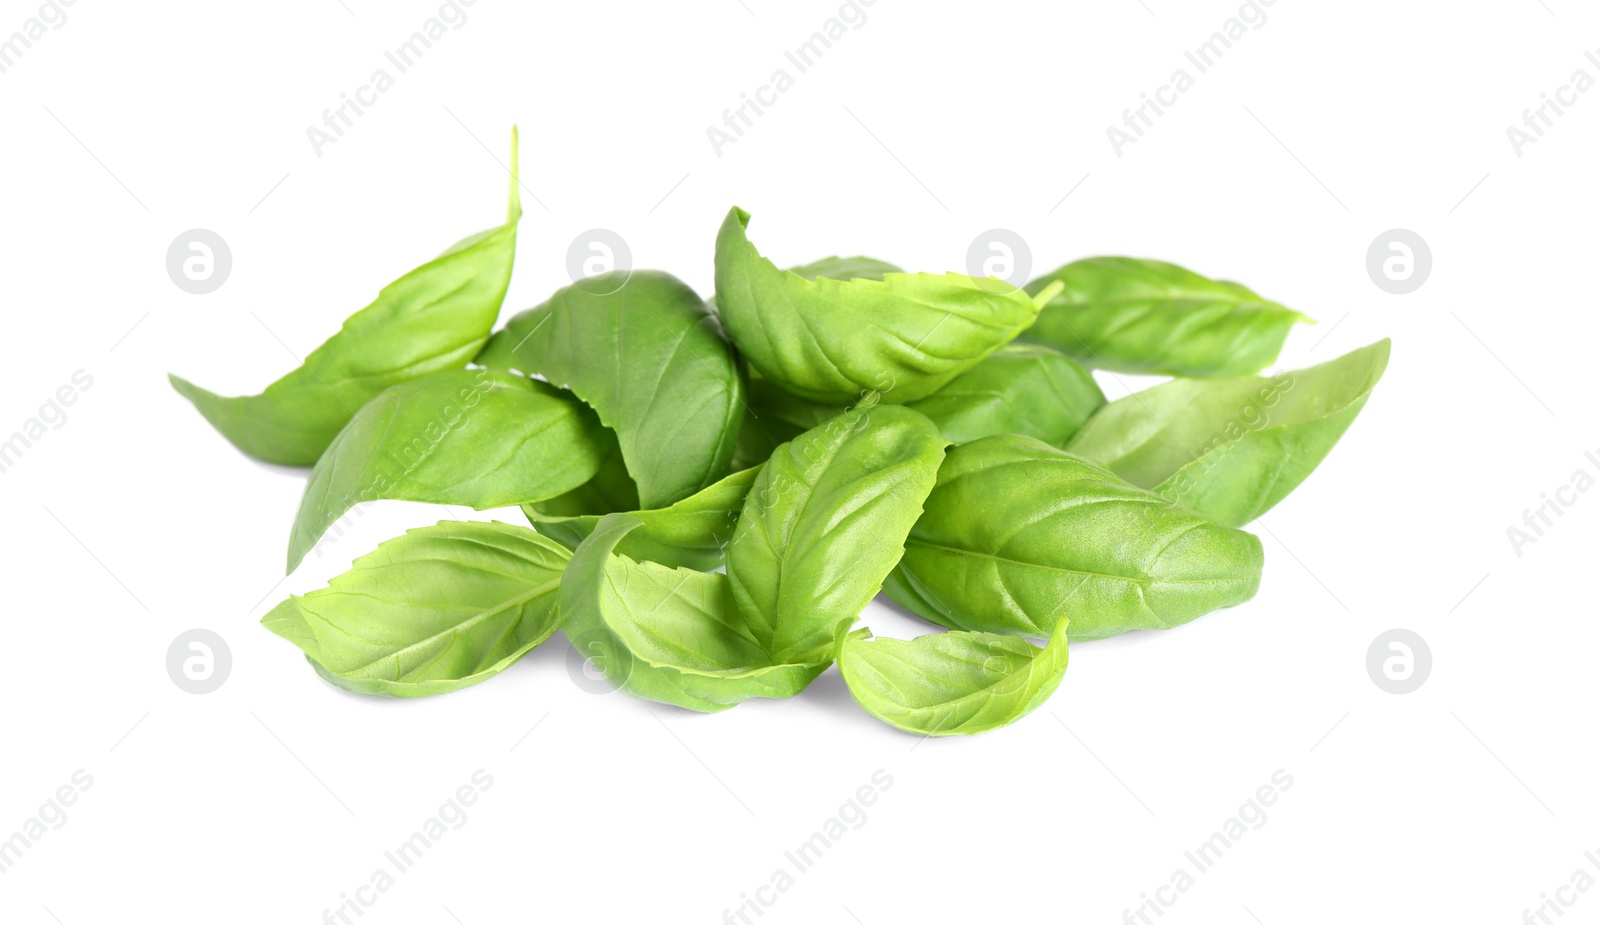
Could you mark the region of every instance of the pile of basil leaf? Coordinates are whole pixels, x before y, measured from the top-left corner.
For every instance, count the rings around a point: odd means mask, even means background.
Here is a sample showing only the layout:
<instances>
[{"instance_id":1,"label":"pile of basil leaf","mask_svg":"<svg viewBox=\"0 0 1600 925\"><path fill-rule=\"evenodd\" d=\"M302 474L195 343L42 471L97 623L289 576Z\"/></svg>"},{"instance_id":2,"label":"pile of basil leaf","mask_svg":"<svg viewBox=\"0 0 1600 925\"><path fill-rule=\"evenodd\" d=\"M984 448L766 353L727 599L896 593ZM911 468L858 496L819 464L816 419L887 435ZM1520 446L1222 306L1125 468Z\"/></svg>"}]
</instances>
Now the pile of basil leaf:
<instances>
[{"instance_id":1,"label":"pile of basil leaf","mask_svg":"<svg viewBox=\"0 0 1600 925\"><path fill-rule=\"evenodd\" d=\"M977 733L1015 722L1051 695L1067 669L1067 642L1175 626L1252 598L1261 579L1262 543L1240 528L1273 507L1311 473L1358 414L1387 365L1387 339L1309 369L1260 377L1303 316L1242 286L1148 259L1094 258L1071 263L1019 290L997 280L910 272L869 258L827 258L785 271L763 256L747 237L748 213L733 208L716 237L713 299L661 271L601 274L568 286L494 331L512 271L520 206L514 170L507 219L392 282L300 366L253 397L223 398L173 376L172 383L237 448L266 462L313 467L287 550L291 571L355 505L384 498L488 508L520 505L531 526L450 520L388 540L323 589L282 601L261 622L302 649L317 673L342 689L407 698L454 691L490 678L560 630L616 686L641 697L709 713L755 697L792 698L835 661L858 703L885 723L919 734ZM855 621L878 592L946 631L909 640L876 639ZM1176 377L1108 404L1088 369Z\"/></svg>"}]
</instances>

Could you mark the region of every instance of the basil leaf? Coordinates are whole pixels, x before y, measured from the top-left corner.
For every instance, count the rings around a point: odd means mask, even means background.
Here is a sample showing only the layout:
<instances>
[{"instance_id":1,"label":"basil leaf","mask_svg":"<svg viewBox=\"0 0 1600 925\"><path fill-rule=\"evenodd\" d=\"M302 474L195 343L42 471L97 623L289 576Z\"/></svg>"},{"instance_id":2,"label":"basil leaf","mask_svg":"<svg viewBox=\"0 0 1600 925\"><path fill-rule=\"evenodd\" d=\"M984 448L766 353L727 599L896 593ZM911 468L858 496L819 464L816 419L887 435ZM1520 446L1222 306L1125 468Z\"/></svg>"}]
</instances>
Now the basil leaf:
<instances>
[{"instance_id":1,"label":"basil leaf","mask_svg":"<svg viewBox=\"0 0 1600 925\"><path fill-rule=\"evenodd\" d=\"M748 378L744 421L741 428L736 460L751 466L764 462L778 446L848 410L846 403L828 404L815 402L792 395L752 370ZM862 400L869 405L877 403L880 394L870 391Z\"/></svg>"},{"instance_id":2,"label":"basil leaf","mask_svg":"<svg viewBox=\"0 0 1600 925\"><path fill-rule=\"evenodd\" d=\"M831 256L820 259L811 263L790 268L790 272L810 281L822 277L846 281L854 279L882 280L886 274L905 272L899 267L891 263L864 256L848 257Z\"/></svg>"},{"instance_id":3,"label":"basil leaf","mask_svg":"<svg viewBox=\"0 0 1600 925\"><path fill-rule=\"evenodd\" d=\"M1059 621L1043 649L1015 636L955 631L922 636L910 641L889 638L871 639L869 629L857 630L844 640L839 657L840 670L854 699L871 715L903 731L929 736L979 733L1005 726L1027 715L1051 696L1063 679L1068 664L1067 620Z\"/></svg>"},{"instance_id":4,"label":"basil leaf","mask_svg":"<svg viewBox=\"0 0 1600 925\"><path fill-rule=\"evenodd\" d=\"M526 505L523 513L535 512L543 516L554 518L588 516L600 517L607 513L637 510L640 506L637 487L628 472L615 433L608 428L602 428L600 439L605 448L602 461L594 477L571 491Z\"/></svg>"},{"instance_id":5,"label":"basil leaf","mask_svg":"<svg viewBox=\"0 0 1600 925\"><path fill-rule=\"evenodd\" d=\"M827 662L811 665L774 664L746 626L730 601L727 576L642 562L614 554L619 543L641 523L630 514L607 514L578 548L561 582L561 602L567 635L575 647L621 689L644 698L705 712L721 711L753 697L781 698L794 696L827 667Z\"/></svg>"},{"instance_id":6,"label":"basil leaf","mask_svg":"<svg viewBox=\"0 0 1600 925\"><path fill-rule=\"evenodd\" d=\"M262 619L263 626L300 647L318 672L334 685L359 693L395 697L419 697L455 691L492 677L553 634L558 624L559 581L570 556L566 549L528 529L502 523L447 522L410 531L355 561L351 570L333 579L328 587L283 601Z\"/></svg>"},{"instance_id":7,"label":"basil leaf","mask_svg":"<svg viewBox=\"0 0 1600 925\"><path fill-rule=\"evenodd\" d=\"M735 455L735 469L748 468L764 462L779 445L843 412L847 408L844 402L826 403L816 402L793 395L763 377L754 370L749 370L745 414ZM806 265L791 268L791 272L810 280L821 277L843 280L856 279L882 279L884 274L903 272L896 265L866 257L827 257ZM860 396L863 401L876 404L880 393L869 391Z\"/></svg>"},{"instance_id":8,"label":"basil leaf","mask_svg":"<svg viewBox=\"0 0 1600 925\"><path fill-rule=\"evenodd\" d=\"M1062 615L1071 618L1070 637L1090 640L1137 629L1165 629L1249 599L1258 587L1262 563L1261 541L1247 533L1217 525L1160 496L1128 484L1110 471L1025 436L987 437L950 450L922 515L906 539L906 553L883 589L890 598L927 619L950 628L1035 636L1047 636Z\"/></svg>"},{"instance_id":9,"label":"basil leaf","mask_svg":"<svg viewBox=\"0 0 1600 925\"><path fill-rule=\"evenodd\" d=\"M471 506L479 510L534 501L572 491L597 473L607 448L602 427L593 412L569 394L545 383L487 370L456 370L437 373L389 389L361 408L314 466L291 534L287 570L292 571L329 528L358 503L386 499Z\"/></svg>"},{"instance_id":10,"label":"basil leaf","mask_svg":"<svg viewBox=\"0 0 1600 925\"><path fill-rule=\"evenodd\" d=\"M908 406L930 418L950 442L962 443L991 435L1013 433L1033 437L1056 447L1063 446L1106 400L1088 370L1050 347L1013 343L994 353L933 394Z\"/></svg>"},{"instance_id":11,"label":"basil leaf","mask_svg":"<svg viewBox=\"0 0 1600 925\"><path fill-rule=\"evenodd\" d=\"M718 233L716 257L716 284L719 310L736 345L755 370L793 394L819 402L854 402L866 391L884 392L886 402L905 403L924 397L1010 340L1032 323L1039 310L1025 293L998 283L955 274L938 275L885 272L881 278L859 277L846 280L807 276L779 269L756 250L744 233L750 215L734 207Z\"/></svg>"},{"instance_id":12,"label":"basil leaf","mask_svg":"<svg viewBox=\"0 0 1600 925\"><path fill-rule=\"evenodd\" d=\"M1225 526L1241 526L1264 514L1296 488L1320 463L1357 416L1388 365L1390 342L1386 339L1317 366L1264 378L1249 377L1210 381L1175 380L1115 401L1100 411L1066 448L1071 452L1102 465L1139 487L1149 488Z\"/></svg>"},{"instance_id":13,"label":"basil leaf","mask_svg":"<svg viewBox=\"0 0 1600 925\"><path fill-rule=\"evenodd\" d=\"M829 658L841 628L854 622L901 556L901 544L934 484L946 443L926 417L899 406L880 406L870 410L848 412L778 448L753 484L726 554L728 578L735 603L753 635L777 663L810 662Z\"/></svg>"},{"instance_id":14,"label":"basil leaf","mask_svg":"<svg viewBox=\"0 0 1600 925\"><path fill-rule=\"evenodd\" d=\"M513 130L510 199L506 224L467 239L383 288L374 302L348 318L339 332L307 356L302 365L252 397L221 397L173 375L168 380L223 436L248 455L273 464L311 466L359 409L387 388L439 370L461 368L481 350L500 311L511 275L521 209L517 170L517 137Z\"/></svg>"},{"instance_id":15,"label":"basil leaf","mask_svg":"<svg viewBox=\"0 0 1600 925\"><path fill-rule=\"evenodd\" d=\"M665 508L632 512L630 516L640 521L640 526L621 540L613 552L638 560L703 571L715 568L723 562L724 550L730 539L747 494L759 471L753 468L734 473L690 497ZM574 550L597 528L603 514L560 515L548 513L538 505L524 505L524 512L539 532Z\"/></svg>"},{"instance_id":16,"label":"basil leaf","mask_svg":"<svg viewBox=\"0 0 1600 925\"><path fill-rule=\"evenodd\" d=\"M732 349L723 337L718 321L695 291L668 274L651 270L595 276L556 292L548 302L515 316L494 336L477 360L481 365L537 375L568 388L597 411L602 422L616 432L628 472L637 486L639 506L658 509L684 499L728 474L742 412L743 384Z\"/></svg>"},{"instance_id":17,"label":"basil leaf","mask_svg":"<svg viewBox=\"0 0 1600 925\"><path fill-rule=\"evenodd\" d=\"M1059 281L1066 288L1044 305L1037 322L1021 339L1051 346L1088 367L1131 373L1157 373L1199 378L1253 374L1274 362L1292 325L1312 320L1236 283L1210 279L1170 263L1123 257L1098 257L1073 262L1028 284L1027 291L1034 294Z\"/></svg>"}]
</instances>

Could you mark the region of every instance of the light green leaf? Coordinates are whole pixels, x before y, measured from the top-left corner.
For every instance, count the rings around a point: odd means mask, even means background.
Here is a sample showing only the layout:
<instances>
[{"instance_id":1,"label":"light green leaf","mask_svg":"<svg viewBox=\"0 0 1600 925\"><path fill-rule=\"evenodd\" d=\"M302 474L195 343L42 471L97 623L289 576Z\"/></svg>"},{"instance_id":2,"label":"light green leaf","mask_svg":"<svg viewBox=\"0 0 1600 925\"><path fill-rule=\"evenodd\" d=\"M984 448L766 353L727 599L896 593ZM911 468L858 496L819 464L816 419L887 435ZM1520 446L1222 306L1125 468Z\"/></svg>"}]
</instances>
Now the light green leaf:
<instances>
[{"instance_id":1,"label":"light green leaf","mask_svg":"<svg viewBox=\"0 0 1600 925\"><path fill-rule=\"evenodd\" d=\"M636 561L614 553L617 545L641 523L633 516L618 513L604 517L577 550L562 580L561 601L567 634L573 645L618 687L640 697L703 712L721 711L753 697L783 698L794 696L827 667L828 661L813 665L774 664L746 626L729 598L727 576Z\"/></svg>"},{"instance_id":2,"label":"light green leaf","mask_svg":"<svg viewBox=\"0 0 1600 925\"><path fill-rule=\"evenodd\" d=\"M358 503L386 499L470 506L480 510L535 501L571 491L596 476L607 448L604 429L592 411L571 395L542 382L487 370L455 370L436 373L389 389L363 407L334 440L312 471L291 535L287 569L292 571L326 531Z\"/></svg>"},{"instance_id":3,"label":"light green leaf","mask_svg":"<svg viewBox=\"0 0 1600 925\"><path fill-rule=\"evenodd\" d=\"M1033 437L1060 448L1106 402L1102 392L1087 369L1053 349L1039 345L1011 344L997 351L931 395L908 406L929 417L949 441L962 444L989 435L1012 433Z\"/></svg>"},{"instance_id":4,"label":"light green leaf","mask_svg":"<svg viewBox=\"0 0 1600 925\"><path fill-rule=\"evenodd\" d=\"M725 220L717 239L716 278L719 310L739 351L759 373L797 396L825 403L856 403L865 392L880 391L887 402L904 403L923 398L1009 341L1035 320L1038 308L1023 292L997 283L955 274L936 275L886 272L879 278L864 276L844 280L780 270L756 250L744 233L750 215L735 207ZM837 263L823 268L838 273Z\"/></svg>"},{"instance_id":5,"label":"light green leaf","mask_svg":"<svg viewBox=\"0 0 1600 925\"><path fill-rule=\"evenodd\" d=\"M1316 468L1357 416L1388 365L1390 342L1386 339L1320 365L1270 377L1245 377L1211 381L1175 380L1113 402L1097 413L1067 447L1069 451L1105 466L1137 486L1148 488L1226 526L1243 526L1279 503Z\"/></svg>"},{"instance_id":6,"label":"light green leaf","mask_svg":"<svg viewBox=\"0 0 1600 925\"><path fill-rule=\"evenodd\" d=\"M510 280L521 208L517 172L517 138L513 129L510 199L506 224L468 239L385 287L373 303L348 318L339 332L307 356L303 364L253 397L222 397L172 375L169 381L226 438L246 454L273 464L311 466L361 407L388 388L436 371L461 368L482 349L499 313Z\"/></svg>"},{"instance_id":7,"label":"light green leaf","mask_svg":"<svg viewBox=\"0 0 1600 925\"><path fill-rule=\"evenodd\" d=\"M724 549L730 540L747 494L758 473L759 467L736 472L690 497L665 508L632 512L631 516L640 522L640 526L625 536L613 551L639 561L649 561L703 571L715 568L723 562ZM574 550L595 530L603 515L593 514L561 515L545 513L539 505L525 505L523 510L538 531Z\"/></svg>"},{"instance_id":8,"label":"light green leaf","mask_svg":"<svg viewBox=\"0 0 1600 925\"><path fill-rule=\"evenodd\" d=\"M928 419L904 407L888 405L842 414L776 449L751 488L725 558L734 601L756 641L779 663L827 660L842 628L854 622L901 556L903 539L917 518L937 476L946 443Z\"/></svg>"},{"instance_id":9,"label":"light green leaf","mask_svg":"<svg viewBox=\"0 0 1600 925\"><path fill-rule=\"evenodd\" d=\"M516 315L497 333L476 361L482 365L539 375L571 390L598 412L601 421L616 432L627 471L637 486L640 507L658 509L684 499L727 475L741 419L744 387L731 346L724 340L718 320L694 291L672 276L652 270L594 276L557 292L545 304Z\"/></svg>"},{"instance_id":10,"label":"light green leaf","mask_svg":"<svg viewBox=\"0 0 1600 925\"><path fill-rule=\"evenodd\" d=\"M1015 636L956 631L922 636L910 641L889 638L871 639L869 629L858 630L844 639L839 658L841 672L853 697L869 714L899 729L920 735L971 735L1005 726L1027 715L1051 696L1063 679L1068 663L1067 621L1060 621L1043 649Z\"/></svg>"},{"instance_id":11,"label":"light green leaf","mask_svg":"<svg viewBox=\"0 0 1600 925\"><path fill-rule=\"evenodd\" d=\"M819 259L808 264L793 267L788 271L810 281L822 277L846 281L854 279L882 280L886 274L905 272L898 266L887 262L864 256L846 257L831 256Z\"/></svg>"},{"instance_id":12,"label":"light green leaf","mask_svg":"<svg viewBox=\"0 0 1600 925\"><path fill-rule=\"evenodd\" d=\"M1220 526L1154 493L1130 485L1110 471L1025 436L993 436L956 447L948 453L923 514L906 539L906 553L883 589L890 598L930 621L955 629L1037 636L1050 634L1060 616L1070 617L1072 639L1100 638L1136 629L1165 629L1249 599L1258 587L1262 564L1261 542L1249 533Z\"/></svg>"},{"instance_id":13,"label":"light green leaf","mask_svg":"<svg viewBox=\"0 0 1600 925\"><path fill-rule=\"evenodd\" d=\"M526 528L501 523L443 522L438 525L412 530L353 562L351 570L333 579L328 587L283 601L262 619L263 626L300 647L320 674L335 685L358 693L396 697L419 697L455 691L492 677L553 634L559 622L558 595L561 576L570 556L566 549Z\"/></svg>"},{"instance_id":14,"label":"light green leaf","mask_svg":"<svg viewBox=\"0 0 1600 925\"><path fill-rule=\"evenodd\" d=\"M1027 291L1034 294L1059 281L1065 288L1046 303L1036 323L1021 339L1051 346L1086 366L1130 373L1163 374L1200 378L1252 374L1273 363L1292 325L1312 320L1279 304L1264 299L1240 284L1207 278L1170 263L1123 257L1095 257L1071 263L1028 284Z\"/></svg>"}]
</instances>

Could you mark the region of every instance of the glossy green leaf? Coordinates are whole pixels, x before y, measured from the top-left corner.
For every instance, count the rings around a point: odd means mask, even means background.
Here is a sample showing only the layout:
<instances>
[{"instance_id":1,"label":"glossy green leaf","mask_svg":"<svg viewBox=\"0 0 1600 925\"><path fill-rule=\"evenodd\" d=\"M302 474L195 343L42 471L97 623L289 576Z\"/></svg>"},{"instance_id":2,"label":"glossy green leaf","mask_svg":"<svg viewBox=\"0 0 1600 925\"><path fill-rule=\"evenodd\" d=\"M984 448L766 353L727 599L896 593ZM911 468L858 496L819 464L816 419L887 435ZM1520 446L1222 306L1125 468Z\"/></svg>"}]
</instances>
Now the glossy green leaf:
<instances>
[{"instance_id":1,"label":"glossy green leaf","mask_svg":"<svg viewBox=\"0 0 1600 925\"><path fill-rule=\"evenodd\" d=\"M922 515L906 539L906 554L884 587L890 598L930 621L955 629L1045 637L1065 615L1073 639L1101 638L1136 629L1165 629L1249 599L1257 590L1263 561L1260 540L1245 532L1220 526L1154 493L1132 486L1110 471L1025 436L993 436L950 450Z\"/></svg>"},{"instance_id":2,"label":"glossy green leaf","mask_svg":"<svg viewBox=\"0 0 1600 925\"><path fill-rule=\"evenodd\" d=\"M753 468L734 473L690 497L665 508L632 512L630 516L640 521L640 526L627 534L615 548L615 553L640 561L649 561L703 571L715 568L723 562L724 549L729 542L747 494L759 471ZM574 550L595 530L603 515L595 514L560 515L548 513L535 505L525 505L523 510L538 531Z\"/></svg>"},{"instance_id":3,"label":"glossy green leaf","mask_svg":"<svg viewBox=\"0 0 1600 925\"><path fill-rule=\"evenodd\" d=\"M470 506L480 510L535 501L571 491L596 476L607 449L604 430L592 411L571 395L542 382L488 370L454 370L433 374L389 389L361 408L314 466L291 535L287 566L291 572L327 531L358 503L386 499Z\"/></svg>"},{"instance_id":4,"label":"glossy green leaf","mask_svg":"<svg viewBox=\"0 0 1600 925\"><path fill-rule=\"evenodd\" d=\"M361 407L388 388L436 371L461 368L482 349L498 316L510 280L521 208L517 172L517 141L513 131L509 213L505 225L471 237L383 288L374 302L347 319L339 332L307 356L303 364L253 397L222 397L172 375L169 381L226 438L246 454L276 464L311 466Z\"/></svg>"},{"instance_id":5,"label":"glossy green leaf","mask_svg":"<svg viewBox=\"0 0 1600 925\"><path fill-rule=\"evenodd\" d=\"M616 432L627 471L637 486L639 506L658 509L688 497L728 474L742 412L743 384L732 348L724 338L718 321L695 291L668 274L651 270L595 276L556 292L545 304L516 315L493 337L477 361L482 365L534 374L570 389L598 412L601 421Z\"/></svg>"},{"instance_id":6,"label":"glossy green leaf","mask_svg":"<svg viewBox=\"0 0 1600 925\"><path fill-rule=\"evenodd\" d=\"M1063 446L1105 402L1105 397L1087 369L1057 351L1040 345L1008 344L931 395L908 406L930 418L950 442L965 443L989 435L1013 433L1033 437L1056 447Z\"/></svg>"},{"instance_id":7,"label":"glossy green leaf","mask_svg":"<svg viewBox=\"0 0 1600 925\"><path fill-rule=\"evenodd\" d=\"M752 466L765 461L778 446L848 410L849 403L820 403L794 396L752 371L747 385L744 422L741 428L736 459ZM868 391L861 400L868 407L879 403L880 393Z\"/></svg>"},{"instance_id":8,"label":"glossy green leaf","mask_svg":"<svg viewBox=\"0 0 1600 925\"><path fill-rule=\"evenodd\" d=\"M717 235L716 283L720 313L742 355L761 374L795 395L821 402L856 402L864 392L879 391L887 402L904 403L923 398L1009 341L1033 322L1039 309L1021 290L956 274L884 273L881 278L860 277L844 280L780 270L758 252L745 235L748 214L734 207Z\"/></svg>"},{"instance_id":9,"label":"glossy green leaf","mask_svg":"<svg viewBox=\"0 0 1600 925\"><path fill-rule=\"evenodd\" d=\"M566 549L526 528L501 523L445 522L411 531L353 562L351 570L333 579L328 587L283 601L262 619L263 626L299 646L320 674L335 685L360 693L396 697L418 697L455 691L492 677L553 634L559 623L559 585L570 555Z\"/></svg>"},{"instance_id":10,"label":"glossy green leaf","mask_svg":"<svg viewBox=\"0 0 1600 925\"><path fill-rule=\"evenodd\" d=\"M1201 378L1253 374L1274 362L1292 325L1311 320L1234 282L1213 280L1170 263L1123 257L1099 257L1076 261L1030 283L1026 290L1034 294L1059 281L1065 288L1046 303L1033 327L1020 336L1024 340L1051 346L1087 366L1129 373L1160 374Z\"/></svg>"},{"instance_id":11,"label":"glossy green leaf","mask_svg":"<svg viewBox=\"0 0 1600 925\"><path fill-rule=\"evenodd\" d=\"M1323 364L1270 377L1247 377L1208 381L1175 380L1113 402L1100 411L1066 448L1071 452L1103 465L1137 486L1149 488L1223 525L1241 527L1279 503L1316 468L1360 412L1387 367L1391 343L1386 339Z\"/></svg>"},{"instance_id":12,"label":"glossy green leaf","mask_svg":"<svg viewBox=\"0 0 1600 925\"><path fill-rule=\"evenodd\" d=\"M870 639L870 630L857 630L844 640L839 657L840 670L853 697L871 715L904 731L924 735L974 734L1005 726L1027 715L1051 696L1063 679L1068 663L1067 622L1060 620L1043 649L1015 636L957 631L922 636L909 641L889 638Z\"/></svg>"},{"instance_id":13,"label":"glossy green leaf","mask_svg":"<svg viewBox=\"0 0 1600 925\"><path fill-rule=\"evenodd\" d=\"M774 664L732 605L726 575L636 561L614 553L619 543L641 523L630 514L612 514L603 518L575 553L562 581L561 602L567 635L575 647L615 685L640 697L703 712L721 711L753 697L781 698L794 696L827 667L828 661L810 665Z\"/></svg>"},{"instance_id":14,"label":"glossy green leaf","mask_svg":"<svg viewBox=\"0 0 1600 925\"><path fill-rule=\"evenodd\" d=\"M842 628L854 622L901 556L901 542L917 519L936 479L946 442L926 417L900 406L886 405L840 415L777 449L752 486L726 554L728 575L734 600L754 636L776 662L809 662L828 658Z\"/></svg>"}]
</instances>

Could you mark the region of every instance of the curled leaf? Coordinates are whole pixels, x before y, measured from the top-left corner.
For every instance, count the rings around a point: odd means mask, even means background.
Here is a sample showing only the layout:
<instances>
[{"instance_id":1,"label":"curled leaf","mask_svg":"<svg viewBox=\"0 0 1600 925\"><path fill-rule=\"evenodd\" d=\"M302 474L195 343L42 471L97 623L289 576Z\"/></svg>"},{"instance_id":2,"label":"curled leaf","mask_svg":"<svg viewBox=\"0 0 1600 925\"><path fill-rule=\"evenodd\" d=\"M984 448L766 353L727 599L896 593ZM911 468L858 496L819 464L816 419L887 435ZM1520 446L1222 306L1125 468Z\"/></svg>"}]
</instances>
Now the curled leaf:
<instances>
[{"instance_id":1,"label":"curled leaf","mask_svg":"<svg viewBox=\"0 0 1600 925\"><path fill-rule=\"evenodd\" d=\"M1068 664L1067 622L1060 620L1043 649L1019 637L957 630L910 639L872 638L869 629L858 630L844 639L839 656L840 670L853 697L871 715L904 731L928 736L971 735L1005 726L1027 715L1051 696L1062 681Z\"/></svg>"}]
</instances>

